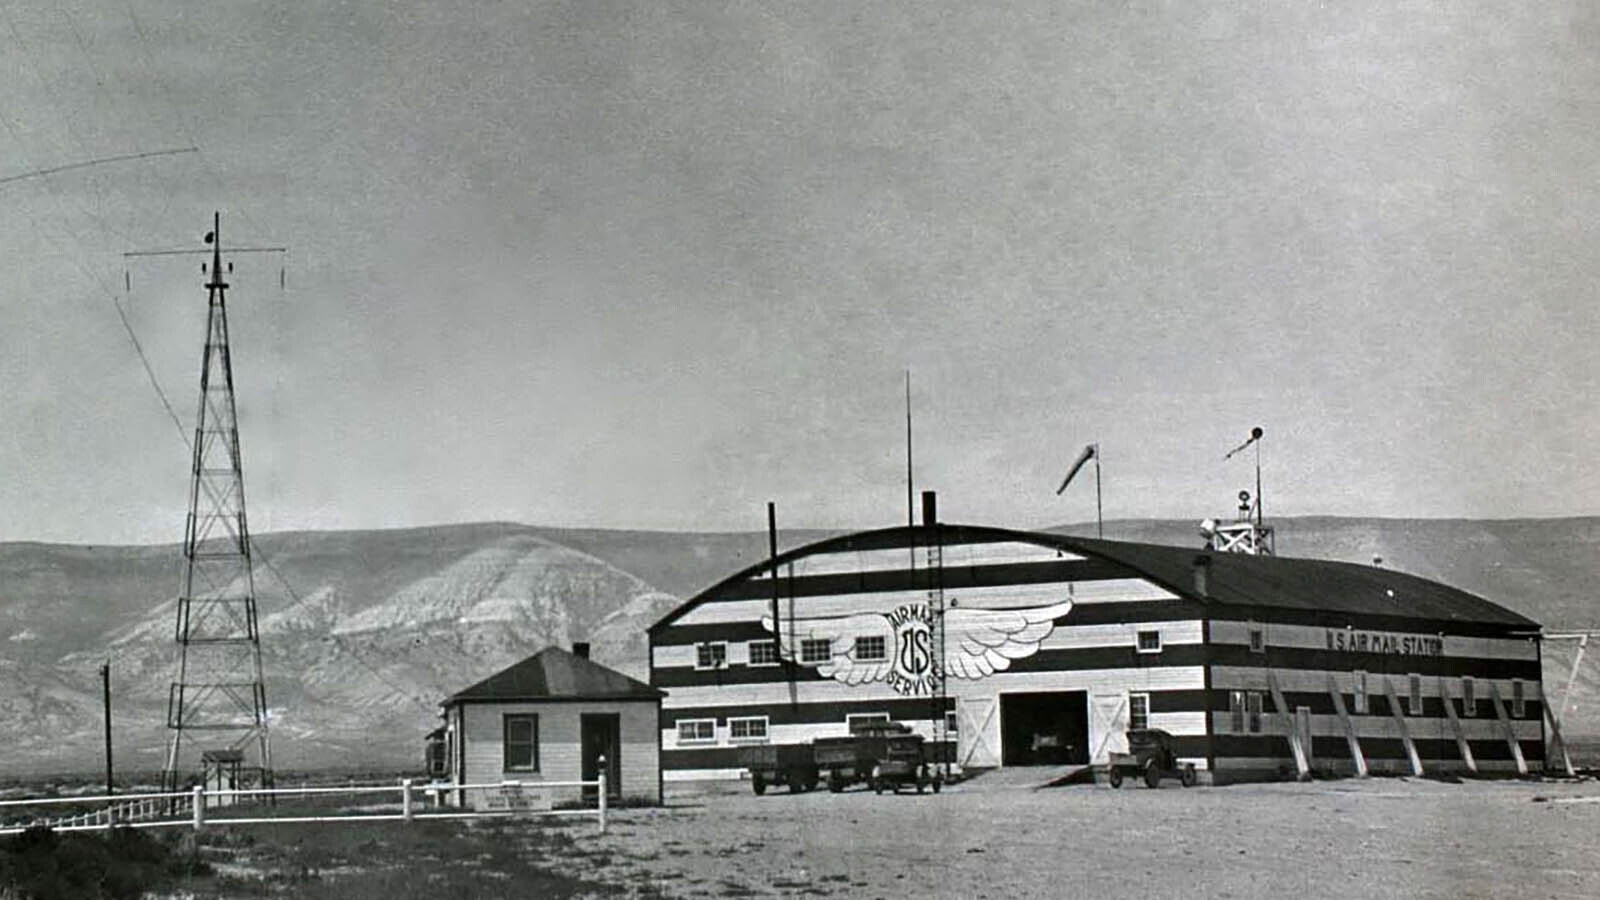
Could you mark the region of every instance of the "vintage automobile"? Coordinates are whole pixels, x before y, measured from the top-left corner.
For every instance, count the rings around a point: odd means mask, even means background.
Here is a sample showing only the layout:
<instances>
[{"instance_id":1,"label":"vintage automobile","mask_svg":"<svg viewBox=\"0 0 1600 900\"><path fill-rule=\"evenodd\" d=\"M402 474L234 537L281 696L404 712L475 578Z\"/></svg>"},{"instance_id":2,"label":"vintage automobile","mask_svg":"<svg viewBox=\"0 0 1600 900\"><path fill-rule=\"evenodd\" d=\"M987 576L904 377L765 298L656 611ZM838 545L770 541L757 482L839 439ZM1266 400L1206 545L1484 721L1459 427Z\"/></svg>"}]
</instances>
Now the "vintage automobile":
<instances>
[{"instance_id":1,"label":"vintage automobile","mask_svg":"<svg viewBox=\"0 0 1600 900\"><path fill-rule=\"evenodd\" d=\"M813 740L814 759L819 772L826 772L829 791L838 792L853 784L864 783L880 793L887 787L898 791L903 786L914 786L919 793L930 785L936 793L942 785L942 779L926 756L923 736L914 733L903 723L875 722L859 728L849 736L818 738Z\"/></svg>"},{"instance_id":2,"label":"vintage automobile","mask_svg":"<svg viewBox=\"0 0 1600 900\"><path fill-rule=\"evenodd\" d=\"M1184 787L1194 786L1196 779L1196 772L1193 763L1184 764L1180 769L1171 749L1172 735L1160 729L1135 729L1126 732L1129 749L1128 753L1110 752L1107 767L1108 782L1112 788L1120 788L1125 775L1142 775L1148 788L1157 788L1164 775L1176 775Z\"/></svg>"}]
</instances>

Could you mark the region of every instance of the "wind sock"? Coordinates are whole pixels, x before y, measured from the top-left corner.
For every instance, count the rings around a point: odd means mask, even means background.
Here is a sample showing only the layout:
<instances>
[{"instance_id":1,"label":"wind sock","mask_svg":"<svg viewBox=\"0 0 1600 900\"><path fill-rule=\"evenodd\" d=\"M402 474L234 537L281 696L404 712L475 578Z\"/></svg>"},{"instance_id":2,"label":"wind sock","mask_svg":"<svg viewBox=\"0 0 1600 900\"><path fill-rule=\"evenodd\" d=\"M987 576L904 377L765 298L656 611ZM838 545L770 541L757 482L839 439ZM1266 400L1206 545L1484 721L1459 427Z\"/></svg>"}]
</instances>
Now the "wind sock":
<instances>
[{"instance_id":1,"label":"wind sock","mask_svg":"<svg viewBox=\"0 0 1600 900\"><path fill-rule=\"evenodd\" d=\"M1230 459L1235 455L1247 448L1262 438L1264 432L1262 428L1258 427L1254 427L1248 440L1225 455L1224 461Z\"/></svg>"},{"instance_id":2,"label":"wind sock","mask_svg":"<svg viewBox=\"0 0 1600 900\"><path fill-rule=\"evenodd\" d=\"M1091 444L1085 447L1070 469L1057 491L1057 495L1061 494L1086 463L1097 455L1097 445Z\"/></svg>"}]
</instances>

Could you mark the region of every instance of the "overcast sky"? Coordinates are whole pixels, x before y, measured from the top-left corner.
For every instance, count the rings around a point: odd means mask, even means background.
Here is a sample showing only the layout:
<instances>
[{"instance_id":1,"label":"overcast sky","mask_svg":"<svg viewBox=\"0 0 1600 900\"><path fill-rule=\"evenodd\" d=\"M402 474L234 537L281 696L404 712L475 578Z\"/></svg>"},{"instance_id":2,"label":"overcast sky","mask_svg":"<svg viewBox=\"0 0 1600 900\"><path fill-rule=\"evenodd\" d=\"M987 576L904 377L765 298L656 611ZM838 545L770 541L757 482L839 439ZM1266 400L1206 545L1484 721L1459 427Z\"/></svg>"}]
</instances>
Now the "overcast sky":
<instances>
[{"instance_id":1,"label":"overcast sky","mask_svg":"<svg viewBox=\"0 0 1600 900\"><path fill-rule=\"evenodd\" d=\"M31 0L0 7L0 177L137 151L196 146L201 151L0 183L0 539L114 543L181 540L189 455L118 318L119 303L186 430L193 427L206 300L197 257L123 260L125 251L194 246L221 209L225 244L288 245L282 290L275 256L237 256L229 305L252 529L363 528L480 520L667 529L762 529L769 498L786 526L877 527L905 520L905 371L912 371L917 488L938 489L944 519L1026 528L1095 518L1092 469L1058 498L1054 488L1084 443L1100 443L1107 518L1222 516L1254 481L1253 454L1222 458L1260 425L1267 515L1513 517L1597 514L1600 338L1600 8L1592 3L819 3L306 3Z\"/></svg>"}]
</instances>

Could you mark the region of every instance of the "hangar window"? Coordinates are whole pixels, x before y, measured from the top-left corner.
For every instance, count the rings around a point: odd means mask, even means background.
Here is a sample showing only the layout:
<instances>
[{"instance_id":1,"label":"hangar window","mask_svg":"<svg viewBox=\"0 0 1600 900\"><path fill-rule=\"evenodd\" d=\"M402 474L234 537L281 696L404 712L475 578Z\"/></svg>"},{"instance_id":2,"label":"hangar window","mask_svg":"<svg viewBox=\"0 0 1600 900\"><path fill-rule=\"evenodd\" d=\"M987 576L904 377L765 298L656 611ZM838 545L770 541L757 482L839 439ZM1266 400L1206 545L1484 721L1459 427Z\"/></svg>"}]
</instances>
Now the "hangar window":
<instances>
[{"instance_id":1,"label":"hangar window","mask_svg":"<svg viewBox=\"0 0 1600 900\"><path fill-rule=\"evenodd\" d=\"M1231 733L1245 733L1246 727L1246 691L1229 691L1229 705L1230 725L1229 729Z\"/></svg>"},{"instance_id":2,"label":"hangar window","mask_svg":"<svg viewBox=\"0 0 1600 900\"><path fill-rule=\"evenodd\" d=\"M860 636L855 639L855 659L859 661L881 661L887 659L885 639L881 634L873 636Z\"/></svg>"},{"instance_id":3,"label":"hangar window","mask_svg":"<svg viewBox=\"0 0 1600 900\"><path fill-rule=\"evenodd\" d=\"M1262 732L1263 714L1263 694L1258 691L1252 691L1247 694L1248 712L1248 731L1253 734Z\"/></svg>"},{"instance_id":4,"label":"hangar window","mask_svg":"<svg viewBox=\"0 0 1600 900\"><path fill-rule=\"evenodd\" d=\"M503 714L503 771L534 772L539 771L538 744L538 716L534 714Z\"/></svg>"},{"instance_id":5,"label":"hangar window","mask_svg":"<svg viewBox=\"0 0 1600 900\"><path fill-rule=\"evenodd\" d=\"M1462 680L1463 684L1462 716L1471 717L1476 714L1476 699L1475 682L1472 676L1464 676Z\"/></svg>"},{"instance_id":6,"label":"hangar window","mask_svg":"<svg viewBox=\"0 0 1600 900\"><path fill-rule=\"evenodd\" d=\"M955 711L947 711L945 714L945 728L947 735L954 736L959 733L959 717Z\"/></svg>"},{"instance_id":7,"label":"hangar window","mask_svg":"<svg viewBox=\"0 0 1600 900\"><path fill-rule=\"evenodd\" d=\"M868 713L864 714L846 714L847 730L852 734L866 726L876 723L878 724L889 723L891 719L888 713Z\"/></svg>"},{"instance_id":8,"label":"hangar window","mask_svg":"<svg viewBox=\"0 0 1600 900\"><path fill-rule=\"evenodd\" d=\"M1145 693L1129 693L1129 711L1128 730L1140 730L1149 728L1149 695Z\"/></svg>"},{"instance_id":9,"label":"hangar window","mask_svg":"<svg viewBox=\"0 0 1600 900\"><path fill-rule=\"evenodd\" d=\"M1367 714L1369 709L1368 698L1367 671L1357 670L1352 673L1353 677L1353 712L1357 714Z\"/></svg>"},{"instance_id":10,"label":"hangar window","mask_svg":"<svg viewBox=\"0 0 1600 900\"><path fill-rule=\"evenodd\" d=\"M1520 679L1514 679L1512 683L1512 715L1516 718L1524 718L1526 714L1526 704L1524 690L1524 682Z\"/></svg>"},{"instance_id":11,"label":"hangar window","mask_svg":"<svg viewBox=\"0 0 1600 900\"><path fill-rule=\"evenodd\" d=\"M1412 673L1408 677L1407 712L1413 716L1421 716L1423 711L1422 686L1422 678L1420 674Z\"/></svg>"},{"instance_id":12,"label":"hangar window","mask_svg":"<svg viewBox=\"0 0 1600 900\"><path fill-rule=\"evenodd\" d=\"M761 666L776 665L779 660L776 640L753 640L747 644L748 664L752 666Z\"/></svg>"},{"instance_id":13,"label":"hangar window","mask_svg":"<svg viewBox=\"0 0 1600 900\"><path fill-rule=\"evenodd\" d=\"M802 639L801 644L801 662L814 664L828 661L832 656L830 639Z\"/></svg>"},{"instance_id":14,"label":"hangar window","mask_svg":"<svg viewBox=\"0 0 1600 900\"><path fill-rule=\"evenodd\" d=\"M764 741L768 739L769 718L765 716L758 717L749 717L729 718L728 722L730 739L734 741Z\"/></svg>"},{"instance_id":15,"label":"hangar window","mask_svg":"<svg viewBox=\"0 0 1600 900\"><path fill-rule=\"evenodd\" d=\"M701 642L696 645L696 669L720 669L726 667L727 657L727 642Z\"/></svg>"},{"instance_id":16,"label":"hangar window","mask_svg":"<svg viewBox=\"0 0 1600 900\"><path fill-rule=\"evenodd\" d=\"M1248 636L1250 652L1265 653L1264 628L1253 625L1249 627Z\"/></svg>"},{"instance_id":17,"label":"hangar window","mask_svg":"<svg viewBox=\"0 0 1600 900\"><path fill-rule=\"evenodd\" d=\"M716 719L687 719L677 721L678 744L709 743L716 741Z\"/></svg>"},{"instance_id":18,"label":"hangar window","mask_svg":"<svg viewBox=\"0 0 1600 900\"><path fill-rule=\"evenodd\" d=\"M1159 630L1139 630L1137 634L1137 650L1141 653L1158 653L1161 649L1161 634Z\"/></svg>"}]
</instances>

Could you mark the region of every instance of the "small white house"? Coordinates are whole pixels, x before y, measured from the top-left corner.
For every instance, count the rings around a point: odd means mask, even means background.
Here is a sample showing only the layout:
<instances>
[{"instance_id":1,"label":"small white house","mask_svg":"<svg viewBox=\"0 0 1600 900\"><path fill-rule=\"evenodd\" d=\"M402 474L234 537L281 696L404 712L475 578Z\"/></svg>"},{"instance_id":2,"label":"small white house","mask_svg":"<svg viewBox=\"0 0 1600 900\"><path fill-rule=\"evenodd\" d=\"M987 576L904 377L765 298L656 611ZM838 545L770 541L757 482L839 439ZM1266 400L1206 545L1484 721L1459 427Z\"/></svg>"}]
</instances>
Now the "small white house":
<instances>
[{"instance_id":1,"label":"small white house","mask_svg":"<svg viewBox=\"0 0 1600 900\"><path fill-rule=\"evenodd\" d=\"M562 787L540 788L540 783L594 780L603 765L610 799L659 804L662 798L660 758L660 712L663 692L588 659L588 644L574 644L574 652L550 647L444 700L446 754L449 777L457 784L519 783L499 791L461 791L451 801L479 809L517 807L542 808L576 802L593 795L593 788Z\"/></svg>"}]
</instances>

